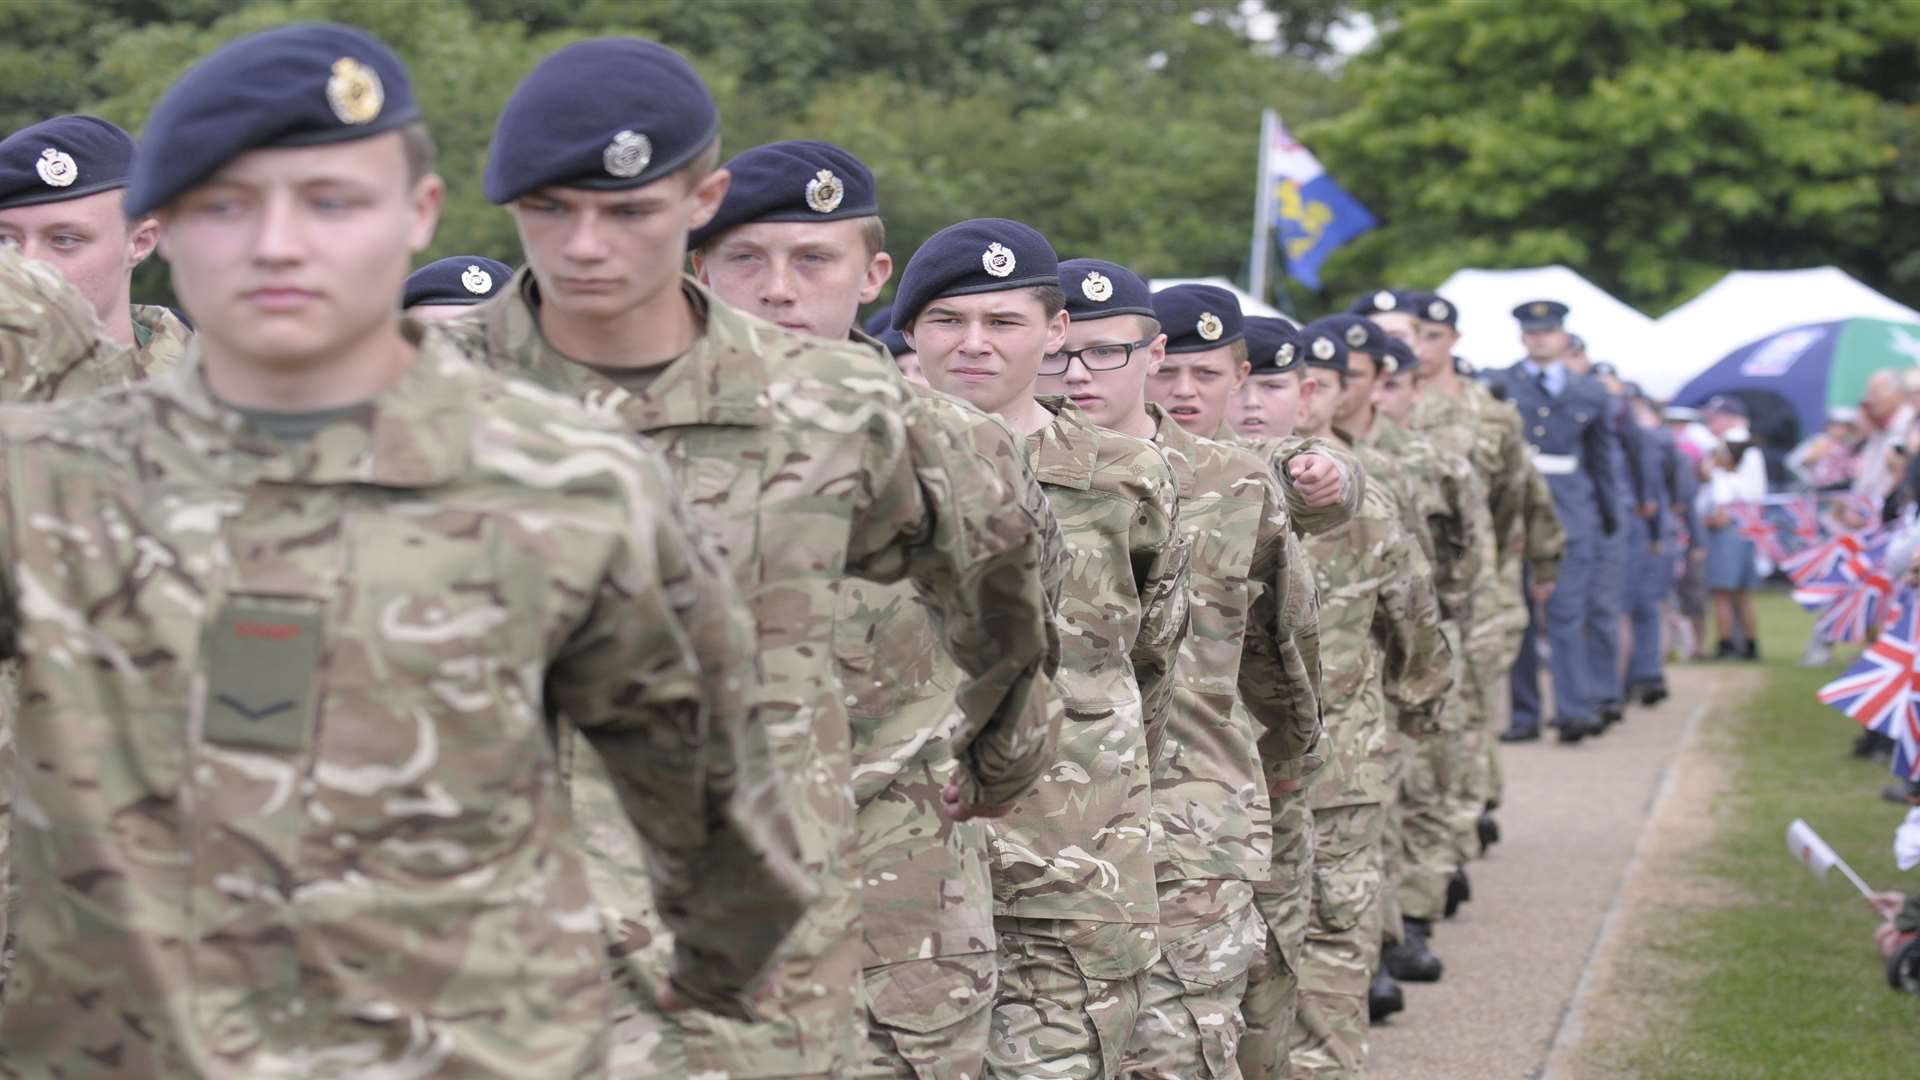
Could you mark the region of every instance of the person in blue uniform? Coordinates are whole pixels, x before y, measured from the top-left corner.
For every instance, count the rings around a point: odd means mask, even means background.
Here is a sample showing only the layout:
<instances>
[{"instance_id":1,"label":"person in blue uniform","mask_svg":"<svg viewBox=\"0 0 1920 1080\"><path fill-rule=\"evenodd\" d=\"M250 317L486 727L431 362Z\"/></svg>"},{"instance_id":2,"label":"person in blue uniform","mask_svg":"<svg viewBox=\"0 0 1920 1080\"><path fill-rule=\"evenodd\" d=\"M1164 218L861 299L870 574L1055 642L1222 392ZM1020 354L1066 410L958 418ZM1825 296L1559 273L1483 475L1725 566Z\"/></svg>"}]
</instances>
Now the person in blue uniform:
<instances>
[{"instance_id":1,"label":"person in blue uniform","mask_svg":"<svg viewBox=\"0 0 1920 1080\"><path fill-rule=\"evenodd\" d=\"M1504 369L1487 372L1487 381L1519 410L1534 465L1545 477L1568 539L1558 581L1551 589L1528 586L1534 606L1520 656L1512 672L1514 715L1503 742L1538 738L1540 718L1536 619L1543 617L1550 645L1555 709L1554 722L1563 743L1576 743L1597 730L1587 629L1599 545L1620 530L1619 482L1613 459L1616 441L1607 423L1612 401L1595 379L1569 371L1564 361L1571 343L1564 324L1569 308L1557 301L1537 300L1514 308L1527 358Z\"/></svg>"}]
</instances>

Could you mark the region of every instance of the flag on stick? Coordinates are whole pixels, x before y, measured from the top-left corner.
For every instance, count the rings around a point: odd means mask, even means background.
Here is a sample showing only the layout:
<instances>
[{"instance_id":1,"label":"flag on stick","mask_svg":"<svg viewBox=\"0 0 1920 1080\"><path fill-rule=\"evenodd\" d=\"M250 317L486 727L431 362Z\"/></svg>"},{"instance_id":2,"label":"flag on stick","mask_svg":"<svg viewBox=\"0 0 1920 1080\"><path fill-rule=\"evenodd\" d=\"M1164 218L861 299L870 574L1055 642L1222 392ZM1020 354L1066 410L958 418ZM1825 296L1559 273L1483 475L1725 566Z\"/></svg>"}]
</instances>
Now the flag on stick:
<instances>
[{"instance_id":1,"label":"flag on stick","mask_svg":"<svg viewBox=\"0 0 1920 1080\"><path fill-rule=\"evenodd\" d=\"M1332 252L1377 224L1371 213L1334 181L1314 155L1292 137L1273 109L1263 112L1260 184L1252 272L1255 294L1260 296L1265 276L1266 236L1277 235L1289 276L1309 288L1320 288L1319 269Z\"/></svg>"},{"instance_id":2,"label":"flag on stick","mask_svg":"<svg viewBox=\"0 0 1920 1080\"><path fill-rule=\"evenodd\" d=\"M1803 819L1796 819L1789 825L1786 835L1788 851L1819 879L1824 881L1829 870L1837 867L1871 904L1875 894L1841 857Z\"/></svg>"}]
</instances>

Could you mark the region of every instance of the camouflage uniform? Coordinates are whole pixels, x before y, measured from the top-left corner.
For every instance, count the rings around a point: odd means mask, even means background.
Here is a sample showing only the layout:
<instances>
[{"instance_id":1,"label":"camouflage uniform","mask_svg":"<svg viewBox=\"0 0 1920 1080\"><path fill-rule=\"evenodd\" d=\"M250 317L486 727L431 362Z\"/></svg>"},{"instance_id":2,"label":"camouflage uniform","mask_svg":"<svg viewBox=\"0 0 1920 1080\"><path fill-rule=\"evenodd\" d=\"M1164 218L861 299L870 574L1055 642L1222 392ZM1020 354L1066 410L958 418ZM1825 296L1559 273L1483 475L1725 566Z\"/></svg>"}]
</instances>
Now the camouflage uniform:
<instances>
[{"instance_id":1,"label":"camouflage uniform","mask_svg":"<svg viewBox=\"0 0 1920 1080\"><path fill-rule=\"evenodd\" d=\"M4 365L0 365L0 402L47 402L130 385L141 377L132 352L106 338L89 304L56 270L41 262L25 259L12 246L0 245L0 333L8 342ZM17 691L17 660L0 660L0 986L4 986L12 957L8 912L17 899L9 881L10 825L14 777L12 723Z\"/></svg>"},{"instance_id":2,"label":"camouflage uniform","mask_svg":"<svg viewBox=\"0 0 1920 1080\"><path fill-rule=\"evenodd\" d=\"M1467 787L1468 797L1478 799L1482 806L1497 805L1501 796L1497 735L1506 728L1511 709L1509 677L1525 626L1527 605L1517 558L1524 534L1528 485L1538 476L1530 465L1518 414L1511 405L1495 398L1481 383L1462 378L1458 394L1445 395L1429 389L1419 395L1407 423L1446 454L1466 457L1483 484L1492 532L1491 565L1482 565L1475 575L1473 614L1465 639L1467 691L1472 717L1481 731L1480 748Z\"/></svg>"},{"instance_id":3,"label":"camouflage uniform","mask_svg":"<svg viewBox=\"0 0 1920 1080\"><path fill-rule=\"evenodd\" d=\"M1472 781L1485 752L1486 732L1476 717L1467 679L1465 638L1472 625L1480 573L1490 572L1493 559L1491 516L1485 492L1466 458L1443 454L1433 443L1384 416L1377 416L1364 444L1388 459L1381 475L1397 483L1402 499L1418 508L1422 533L1429 538L1437 598L1454 661L1453 684L1442 705L1438 735L1409 743L1399 795L1400 857L1404 872L1399 878L1397 904L1402 916L1432 921L1443 915L1447 881L1456 867L1470 860L1475 825L1485 800ZM1395 930L1399 920L1390 920L1386 929Z\"/></svg>"},{"instance_id":4,"label":"camouflage uniform","mask_svg":"<svg viewBox=\"0 0 1920 1080\"><path fill-rule=\"evenodd\" d=\"M172 370L181 360L192 337L192 330L167 307L155 305L133 305L131 313L135 337L134 355L141 377L153 378Z\"/></svg>"},{"instance_id":5,"label":"camouflage uniform","mask_svg":"<svg viewBox=\"0 0 1920 1080\"><path fill-rule=\"evenodd\" d=\"M772 743L775 778L790 785L800 830L793 839L821 894L781 952L774 982L756 1001L764 1020L750 1025L691 1011L661 1016L653 999L665 939L631 830L613 814L607 786L590 754L581 756L572 798L596 894L617 929L610 944L619 988L612 1053L616 1074L747 1078L843 1074L864 1055L866 1007L861 982L859 833L855 827L848 708L833 671L837 593L849 574L888 584L911 576L941 618L948 647L970 676L954 693L974 721L1018 713L1047 650L1046 600L1036 571L1035 524L983 463L953 461L954 431L907 420L912 404L897 373L865 347L800 337L726 306L689 278L682 289L706 328L693 348L667 366L637 371L600 370L570 360L548 344L537 326L537 285L524 269L502 293L446 326L482 361L585 401L659 444L686 493L694 522L718 544L755 618L759 645L748 699L751 717ZM963 505L996 507L990 518L960 511Z\"/></svg>"},{"instance_id":6,"label":"camouflage uniform","mask_svg":"<svg viewBox=\"0 0 1920 1080\"><path fill-rule=\"evenodd\" d=\"M1400 511L1388 487L1368 482L1361 514L1342 528L1308 539L1306 547L1317 578L1326 721L1332 756L1340 762L1340 775L1316 777L1308 786L1314 833L1312 912L1299 966L1299 1006L1289 1061L1295 1073L1359 1076L1366 1056L1366 992L1377 954L1374 905L1381 891L1384 809L1394 779L1387 705L1394 706L1401 731L1422 736L1437 729L1437 704L1450 686L1451 655L1441 627L1430 566L1400 523ZM1279 1074L1279 1063L1266 1062L1259 1075Z\"/></svg>"},{"instance_id":7,"label":"camouflage uniform","mask_svg":"<svg viewBox=\"0 0 1920 1080\"><path fill-rule=\"evenodd\" d=\"M769 841L790 825L742 804L734 781L751 750L738 671L752 659L742 607L716 561L687 539L677 493L651 451L559 398L472 367L436 332L405 323L419 355L386 391L296 445L268 436L208 395L195 351L170 376L125 390L0 416L7 479L0 507L0 638L27 660L21 670L18 961L0 1012L0 1075L581 1076L601 1073L608 1006L599 920L574 846L550 737L563 717L610 760L624 808L647 839L660 906L679 935L673 977L695 1002L737 1010L809 898L805 875ZM743 895L765 924L742 924Z\"/></svg>"},{"instance_id":8,"label":"camouflage uniform","mask_svg":"<svg viewBox=\"0 0 1920 1080\"><path fill-rule=\"evenodd\" d=\"M1122 1067L1128 1077L1180 1079L1236 1077L1247 966L1264 951L1266 931L1253 902L1253 883L1267 879L1274 842L1269 787L1302 778L1319 767L1320 706L1284 613L1297 606L1287 591L1294 579L1286 559L1301 554L1293 545L1279 482L1261 457L1189 434L1156 406L1149 406L1161 445L1180 484L1178 529L1190 551L1189 628L1176 661L1172 710L1164 743L1153 756L1153 845L1159 889L1159 960L1149 972L1147 990ZM1318 516L1339 515L1338 506Z\"/></svg>"},{"instance_id":9,"label":"camouflage uniform","mask_svg":"<svg viewBox=\"0 0 1920 1080\"><path fill-rule=\"evenodd\" d=\"M1149 835L1152 812L1150 748L1161 745L1173 694L1172 670L1187 622L1187 549L1176 532L1177 480L1164 455L1152 443L1095 427L1064 398L1039 398L1055 419L1027 440L1028 460L1058 520L1072 559L1058 609L1063 659L1054 685L1065 712L1055 762L1007 816L992 823L992 863L1001 986L994 1010L988 1065L992 1075L1061 1078L1116 1076L1156 953L1157 897Z\"/></svg>"},{"instance_id":10,"label":"camouflage uniform","mask_svg":"<svg viewBox=\"0 0 1920 1080\"><path fill-rule=\"evenodd\" d=\"M869 1014L867 1054L847 1074L859 1078L978 1080L984 1076L991 1012L998 985L985 821L946 821L940 810L943 791L958 769L957 758L970 761L976 803L1003 806L1025 791L1054 757L1060 712L1049 682L1058 665L1058 638L1052 639L1046 678L1037 680L1022 712L985 731L966 726L953 698L962 675L911 587L849 580L842 588L835 629L836 670L848 704L853 736L853 784L861 846L863 974ZM1068 554L1043 492L1026 467L1021 444L1003 422L928 388L911 386L925 408L947 411L955 425L973 435L980 457L998 467L1001 481L1042 525L1041 577L1055 602L1068 568Z\"/></svg>"}]
</instances>

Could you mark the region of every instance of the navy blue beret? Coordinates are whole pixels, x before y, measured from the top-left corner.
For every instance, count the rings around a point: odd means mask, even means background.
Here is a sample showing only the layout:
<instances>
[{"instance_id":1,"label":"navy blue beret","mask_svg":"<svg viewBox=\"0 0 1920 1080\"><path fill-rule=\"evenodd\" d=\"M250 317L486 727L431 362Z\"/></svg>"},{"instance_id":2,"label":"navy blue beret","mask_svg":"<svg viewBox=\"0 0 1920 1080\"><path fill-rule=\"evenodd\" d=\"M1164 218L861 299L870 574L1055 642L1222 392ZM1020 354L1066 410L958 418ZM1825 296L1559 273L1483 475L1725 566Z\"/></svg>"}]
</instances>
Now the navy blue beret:
<instances>
[{"instance_id":1,"label":"navy blue beret","mask_svg":"<svg viewBox=\"0 0 1920 1080\"><path fill-rule=\"evenodd\" d=\"M1418 294L1412 290L1382 288L1363 295L1348 307L1348 314L1364 316L1384 312L1401 311L1417 315Z\"/></svg>"},{"instance_id":2,"label":"navy blue beret","mask_svg":"<svg viewBox=\"0 0 1920 1080\"><path fill-rule=\"evenodd\" d=\"M852 154L832 144L816 141L787 141L757 147L743 152L725 164L732 181L713 220L689 234L689 247L697 250L737 226L755 222L795 222L826 221L879 216L875 181L869 169Z\"/></svg>"},{"instance_id":3,"label":"navy blue beret","mask_svg":"<svg viewBox=\"0 0 1920 1080\"><path fill-rule=\"evenodd\" d=\"M1350 352L1366 352L1377 359L1387 354L1386 342L1391 340L1377 324L1362 316L1347 314L1334 314L1315 320L1306 327L1310 331L1328 333L1338 338Z\"/></svg>"},{"instance_id":4,"label":"navy blue beret","mask_svg":"<svg viewBox=\"0 0 1920 1080\"><path fill-rule=\"evenodd\" d=\"M87 115L63 115L22 128L0 142L0 209L64 201L126 186L135 150L133 139L124 130L107 121Z\"/></svg>"},{"instance_id":5,"label":"navy blue beret","mask_svg":"<svg viewBox=\"0 0 1920 1080\"><path fill-rule=\"evenodd\" d=\"M1094 259L1073 259L1062 262L1059 267L1061 286L1066 296L1067 309L1074 322L1085 322L1121 315L1136 315L1158 320L1152 292L1144 279L1120 264Z\"/></svg>"},{"instance_id":6,"label":"navy blue beret","mask_svg":"<svg viewBox=\"0 0 1920 1080\"><path fill-rule=\"evenodd\" d=\"M891 356L895 357L914 351L913 347L907 343L903 335L891 326L892 304L877 311L863 322L862 330L888 348Z\"/></svg>"},{"instance_id":7,"label":"navy blue beret","mask_svg":"<svg viewBox=\"0 0 1920 1080\"><path fill-rule=\"evenodd\" d=\"M1166 353L1173 354L1200 352L1221 348L1244 337L1244 320L1236 294L1224 288L1202 284L1179 284L1153 293L1152 300L1156 316L1168 338Z\"/></svg>"},{"instance_id":8,"label":"navy blue beret","mask_svg":"<svg viewBox=\"0 0 1920 1080\"><path fill-rule=\"evenodd\" d=\"M1387 337L1382 340L1382 355L1387 358L1391 365L1390 374L1408 374L1415 370L1419 363L1418 356L1408 344L1397 338Z\"/></svg>"},{"instance_id":9,"label":"navy blue beret","mask_svg":"<svg viewBox=\"0 0 1920 1080\"><path fill-rule=\"evenodd\" d=\"M472 305L488 299L504 287L513 274L512 268L502 262L484 257L463 255L442 258L413 271L406 280L403 291L402 309L420 305Z\"/></svg>"},{"instance_id":10,"label":"navy blue beret","mask_svg":"<svg viewBox=\"0 0 1920 1080\"><path fill-rule=\"evenodd\" d=\"M1457 326L1458 310L1456 306L1435 292L1428 290L1415 290L1410 295L1416 316L1424 321L1442 323L1449 326Z\"/></svg>"},{"instance_id":11,"label":"navy blue beret","mask_svg":"<svg viewBox=\"0 0 1920 1080\"><path fill-rule=\"evenodd\" d=\"M1284 319L1262 316L1248 316L1243 322L1250 363L1250 374L1259 375L1282 374L1297 369L1304 360L1305 352L1298 328Z\"/></svg>"},{"instance_id":12,"label":"navy blue beret","mask_svg":"<svg viewBox=\"0 0 1920 1080\"><path fill-rule=\"evenodd\" d=\"M1025 224L1005 219L985 218L965 221L946 227L927 239L908 261L895 296L892 326L904 330L930 302L937 298L1060 284L1059 264L1054 249L1042 234Z\"/></svg>"},{"instance_id":13,"label":"navy blue beret","mask_svg":"<svg viewBox=\"0 0 1920 1080\"><path fill-rule=\"evenodd\" d=\"M422 119L405 66L386 45L357 28L331 24L296 24L271 29L230 42L197 63L175 82L155 105L142 134L129 185L125 212L136 217L165 206L240 155L256 149L316 145L355 140L391 131Z\"/></svg>"},{"instance_id":14,"label":"navy blue beret","mask_svg":"<svg viewBox=\"0 0 1920 1080\"><path fill-rule=\"evenodd\" d=\"M1521 304L1512 310L1513 317L1520 322L1523 328L1529 330L1553 329L1561 326L1569 312L1567 305L1556 301L1537 300Z\"/></svg>"},{"instance_id":15,"label":"navy blue beret","mask_svg":"<svg viewBox=\"0 0 1920 1080\"><path fill-rule=\"evenodd\" d=\"M644 186L685 167L718 138L720 121L716 104L701 78L686 60L667 47L637 37L604 37L568 45L542 60L515 90L502 110L492 137L484 175L484 194L494 204L504 204L545 187L621 190Z\"/></svg>"},{"instance_id":16,"label":"navy blue beret","mask_svg":"<svg viewBox=\"0 0 1920 1080\"><path fill-rule=\"evenodd\" d=\"M1326 325L1328 320L1324 318L1307 324L1299 331L1304 352L1303 361L1308 365L1336 371L1344 374L1349 371L1349 347L1344 339L1344 328L1331 328Z\"/></svg>"}]
</instances>

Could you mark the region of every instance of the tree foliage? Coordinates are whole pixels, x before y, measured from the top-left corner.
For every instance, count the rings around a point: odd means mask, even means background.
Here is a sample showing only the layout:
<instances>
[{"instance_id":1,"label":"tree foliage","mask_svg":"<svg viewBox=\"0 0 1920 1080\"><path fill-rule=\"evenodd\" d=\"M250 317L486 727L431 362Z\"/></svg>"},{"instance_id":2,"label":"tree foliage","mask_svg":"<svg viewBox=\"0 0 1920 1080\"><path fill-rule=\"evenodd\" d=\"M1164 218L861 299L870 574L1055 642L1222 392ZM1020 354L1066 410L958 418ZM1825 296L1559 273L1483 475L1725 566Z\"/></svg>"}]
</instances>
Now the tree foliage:
<instances>
[{"instance_id":1,"label":"tree foliage","mask_svg":"<svg viewBox=\"0 0 1920 1080\"><path fill-rule=\"evenodd\" d=\"M1488 1L1370 4L1386 28L1374 47L1349 62L1342 79L1360 105L1301 132L1334 174L1381 217L1385 226L1336 257L1327 270L1333 290L1350 292L1386 280L1433 284L1461 266L1499 267L1564 262L1650 312L1668 308L1734 268L1759 269L1835 264L1912 303L1920 294L1920 10L1882 0L1568 0L1541 4Z\"/></svg>"}]
</instances>

